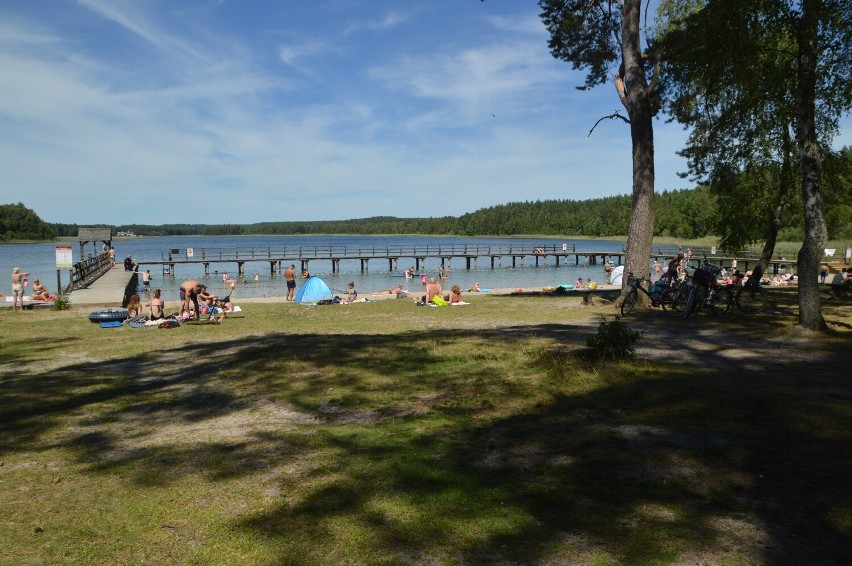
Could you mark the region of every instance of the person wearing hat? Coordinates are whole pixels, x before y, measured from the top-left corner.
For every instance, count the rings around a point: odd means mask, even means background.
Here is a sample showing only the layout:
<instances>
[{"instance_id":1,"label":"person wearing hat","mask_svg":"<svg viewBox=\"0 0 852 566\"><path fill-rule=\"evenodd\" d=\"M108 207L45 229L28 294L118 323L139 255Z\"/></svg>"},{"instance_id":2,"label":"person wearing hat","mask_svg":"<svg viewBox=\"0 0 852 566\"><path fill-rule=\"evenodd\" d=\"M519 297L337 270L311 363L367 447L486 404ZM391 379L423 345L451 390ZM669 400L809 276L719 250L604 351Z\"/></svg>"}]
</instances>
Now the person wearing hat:
<instances>
[{"instance_id":1,"label":"person wearing hat","mask_svg":"<svg viewBox=\"0 0 852 566\"><path fill-rule=\"evenodd\" d=\"M47 301L50 300L50 294L47 288L42 284L40 282L38 278L35 278L32 290L32 294L34 299L39 299Z\"/></svg>"},{"instance_id":2,"label":"person wearing hat","mask_svg":"<svg viewBox=\"0 0 852 566\"><path fill-rule=\"evenodd\" d=\"M13 310L18 310L18 306L20 305L20 310L24 310L23 302L24 288L24 280L29 274L29 272L22 272L19 267L15 266L11 276L12 283L13 303Z\"/></svg>"}]
</instances>

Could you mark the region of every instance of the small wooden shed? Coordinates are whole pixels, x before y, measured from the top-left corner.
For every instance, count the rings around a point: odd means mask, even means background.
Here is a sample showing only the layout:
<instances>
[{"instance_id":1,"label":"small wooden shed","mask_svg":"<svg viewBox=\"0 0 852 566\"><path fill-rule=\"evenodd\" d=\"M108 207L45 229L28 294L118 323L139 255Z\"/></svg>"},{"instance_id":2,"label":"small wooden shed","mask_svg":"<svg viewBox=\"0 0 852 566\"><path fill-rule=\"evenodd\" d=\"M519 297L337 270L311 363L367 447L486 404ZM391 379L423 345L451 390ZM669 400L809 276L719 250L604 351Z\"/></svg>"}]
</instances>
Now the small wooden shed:
<instances>
[{"instance_id":1,"label":"small wooden shed","mask_svg":"<svg viewBox=\"0 0 852 566\"><path fill-rule=\"evenodd\" d=\"M80 259L85 258L85 245L90 242L93 243L93 252L91 255L95 256L104 253L103 249L98 250L98 243L101 242L107 251L112 247L111 240L111 228L81 228L78 229L78 240L80 248Z\"/></svg>"}]
</instances>

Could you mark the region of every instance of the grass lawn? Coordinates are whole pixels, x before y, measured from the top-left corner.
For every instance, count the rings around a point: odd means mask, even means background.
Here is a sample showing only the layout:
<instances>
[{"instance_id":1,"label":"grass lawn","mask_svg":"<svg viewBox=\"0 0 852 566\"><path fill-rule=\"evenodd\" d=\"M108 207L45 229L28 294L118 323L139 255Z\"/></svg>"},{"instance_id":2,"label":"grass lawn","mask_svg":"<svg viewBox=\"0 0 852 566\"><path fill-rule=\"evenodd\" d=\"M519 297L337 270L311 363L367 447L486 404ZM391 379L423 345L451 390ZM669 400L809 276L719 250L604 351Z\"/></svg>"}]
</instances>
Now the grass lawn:
<instances>
[{"instance_id":1,"label":"grass lawn","mask_svg":"<svg viewBox=\"0 0 852 566\"><path fill-rule=\"evenodd\" d=\"M852 384L848 378L852 307L827 300L823 308L833 332L819 337L795 330L795 291L779 290L771 295L770 312L757 317L697 315L685 321L649 311L622 320L643 332L636 361L598 362L582 355L586 337L596 331L600 315L615 315L608 305L585 307L570 298L474 296L466 307L420 308L407 299L311 308L285 304L244 304L244 316L216 325L189 325L174 329L101 328L87 320L85 310L0 313L0 564L843 564L852 546Z\"/></svg>"}]
</instances>

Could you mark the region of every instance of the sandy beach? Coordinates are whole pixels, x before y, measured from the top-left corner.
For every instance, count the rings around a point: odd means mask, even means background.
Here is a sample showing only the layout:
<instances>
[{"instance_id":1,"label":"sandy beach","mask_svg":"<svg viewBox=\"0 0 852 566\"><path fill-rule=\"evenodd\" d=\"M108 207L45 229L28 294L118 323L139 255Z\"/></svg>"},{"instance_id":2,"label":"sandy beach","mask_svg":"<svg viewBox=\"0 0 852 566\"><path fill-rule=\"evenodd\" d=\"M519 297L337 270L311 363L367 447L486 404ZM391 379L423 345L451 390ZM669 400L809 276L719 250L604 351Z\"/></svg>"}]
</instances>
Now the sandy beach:
<instances>
[{"instance_id":1,"label":"sandy beach","mask_svg":"<svg viewBox=\"0 0 852 566\"><path fill-rule=\"evenodd\" d=\"M484 292L472 292L462 291L463 298L468 299L475 297L510 295L521 289L525 293L532 293L543 292L546 287L538 286L532 286L528 287L506 288L494 288ZM260 303L285 303L284 296L263 297L256 297L234 298L235 304ZM359 292L359 299L366 299L370 302L391 299L397 299L396 294L383 292ZM616 285L598 284L597 290L615 290L621 287ZM419 290L416 292L409 292L409 299L418 299L422 294ZM574 290L568 290L564 295L568 297L575 295ZM335 293L336 296L344 297L343 293Z\"/></svg>"}]
</instances>

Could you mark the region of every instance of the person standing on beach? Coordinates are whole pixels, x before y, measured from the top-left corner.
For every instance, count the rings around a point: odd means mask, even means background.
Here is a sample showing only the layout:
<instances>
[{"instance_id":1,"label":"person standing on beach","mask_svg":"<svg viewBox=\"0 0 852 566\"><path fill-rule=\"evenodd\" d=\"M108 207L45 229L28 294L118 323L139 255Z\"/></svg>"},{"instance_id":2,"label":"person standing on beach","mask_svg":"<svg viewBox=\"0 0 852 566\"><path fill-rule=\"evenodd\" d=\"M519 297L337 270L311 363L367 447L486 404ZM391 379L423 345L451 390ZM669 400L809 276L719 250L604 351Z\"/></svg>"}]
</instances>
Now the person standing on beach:
<instances>
[{"instance_id":1,"label":"person standing on beach","mask_svg":"<svg viewBox=\"0 0 852 566\"><path fill-rule=\"evenodd\" d=\"M605 276L605 280L608 285L610 282L611 277L612 267L608 260L605 260L604 266Z\"/></svg>"},{"instance_id":2,"label":"person standing on beach","mask_svg":"<svg viewBox=\"0 0 852 566\"><path fill-rule=\"evenodd\" d=\"M18 310L18 305L20 305L20 310L24 310L23 300L24 290L24 278L28 276L30 272L22 272L19 267L15 266L11 275L13 299L13 310Z\"/></svg>"},{"instance_id":3,"label":"person standing on beach","mask_svg":"<svg viewBox=\"0 0 852 566\"><path fill-rule=\"evenodd\" d=\"M669 263L666 270L665 274L666 284L670 285L673 279L680 279L680 273L683 268L681 263L684 258L684 253L678 253Z\"/></svg>"},{"instance_id":4,"label":"person standing on beach","mask_svg":"<svg viewBox=\"0 0 852 566\"><path fill-rule=\"evenodd\" d=\"M295 265L291 264L290 266L286 268L284 272L284 276L286 281L287 289L286 301L293 301L295 292L296 283L295 279L296 279Z\"/></svg>"},{"instance_id":5,"label":"person standing on beach","mask_svg":"<svg viewBox=\"0 0 852 566\"><path fill-rule=\"evenodd\" d=\"M199 295L205 290L198 280L185 280L180 287L180 298L182 302L181 315L185 312L190 312L190 301L194 307L194 314L197 321L199 318L199 302L198 304Z\"/></svg>"}]
</instances>

